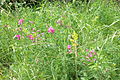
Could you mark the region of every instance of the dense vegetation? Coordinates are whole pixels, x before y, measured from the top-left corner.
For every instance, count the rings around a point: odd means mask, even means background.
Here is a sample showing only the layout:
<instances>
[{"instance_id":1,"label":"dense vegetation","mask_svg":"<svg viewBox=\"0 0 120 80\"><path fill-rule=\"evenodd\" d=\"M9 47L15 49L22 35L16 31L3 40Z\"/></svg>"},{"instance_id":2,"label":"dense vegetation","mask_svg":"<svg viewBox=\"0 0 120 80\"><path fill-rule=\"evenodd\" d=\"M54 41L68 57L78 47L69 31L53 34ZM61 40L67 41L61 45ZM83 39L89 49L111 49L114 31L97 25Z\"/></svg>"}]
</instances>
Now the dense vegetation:
<instances>
[{"instance_id":1,"label":"dense vegetation","mask_svg":"<svg viewBox=\"0 0 120 80\"><path fill-rule=\"evenodd\" d=\"M116 2L104 0L98 0L88 3L75 0L77 1L73 3L67 3L55 2L51 3L47 2L40 3L40 6L35 8L31 8L27 6L21 6L17 7L13 10L10 9L8 10L1 8L0 21L0 80L120 80L120 6Z\"/></svg>"}]
</instances>

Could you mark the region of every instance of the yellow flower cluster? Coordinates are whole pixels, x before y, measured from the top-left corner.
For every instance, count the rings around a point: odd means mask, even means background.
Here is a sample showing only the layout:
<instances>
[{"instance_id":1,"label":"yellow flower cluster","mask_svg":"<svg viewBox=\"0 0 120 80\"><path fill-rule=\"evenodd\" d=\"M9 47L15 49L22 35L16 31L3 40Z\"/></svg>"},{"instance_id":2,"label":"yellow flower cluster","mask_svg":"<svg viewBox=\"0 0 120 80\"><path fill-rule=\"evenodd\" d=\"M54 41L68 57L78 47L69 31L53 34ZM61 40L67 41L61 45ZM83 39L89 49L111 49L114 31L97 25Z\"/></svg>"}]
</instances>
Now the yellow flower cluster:
<instances>
[{"instance_id":1,"label":"yellow flower cluster","mask_svg":"<svg viewBox=\"0 0 120 80\"><path fill-rule=\"evenodd\" d=\"M69 40L72 42L72 46L77 46L78 45L77 42L78 38L78 34L74 31L72 35L72 39Z\"/></svg>"}]
</instances>

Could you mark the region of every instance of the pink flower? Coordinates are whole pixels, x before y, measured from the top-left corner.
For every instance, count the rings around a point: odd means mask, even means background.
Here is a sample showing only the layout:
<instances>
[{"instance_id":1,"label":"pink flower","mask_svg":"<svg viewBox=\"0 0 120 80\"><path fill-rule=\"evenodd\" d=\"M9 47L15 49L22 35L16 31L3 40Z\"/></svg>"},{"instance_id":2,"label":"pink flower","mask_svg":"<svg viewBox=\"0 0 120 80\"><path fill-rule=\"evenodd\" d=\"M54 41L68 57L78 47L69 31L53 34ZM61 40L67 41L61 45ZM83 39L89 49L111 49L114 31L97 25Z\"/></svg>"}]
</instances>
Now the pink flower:
<instances>
[{"instance_id":1,"label":"pink flower","mask_svg":"<svg viewBox=\"0 0 120 80\"><path fill-rule=\"evenodd\" d=\"M55 32L54 28L50 27L49 26L48 32L50 33L54 33Z\"/></svg>"},{"instance_id":2,"label":"pink flower","mask_svg":"<svg viewBox=\"0 0 120 80\"><path fill-rule=\"evenodd\" d=\"M96 51L95 53L94 51L94 55L97 55Z\"/></svg>"},{"instance_id":3,"label":"pink flower","mask_svg":"<svg viewBox=\"0 0 120 80\"><path fill-rule=\"evenodd\" d=\"M43 35L44 35L44 33L40 33Z\"/></svg>"},{"instance_id":4,"label":"pink flower","mask_svg":"<svg viewBox=\"0 0 120 80\"><path fill-rule=\"evenodd\" d=\"M71 45L68 45L67 48L68 49L70 50L71 49Z\"/></svg>"},{"instance_id":5,"label":"pink flower","mask_svg":"<svg viewBox=\"0 0 120 80\"><path fill-rule=\"evenodd\" d=\"M37 32L40 32L40 30L37 30Z\"/></svg>"},{"instance_id":6,"label":"pink flower","mask_svg":"<svg viewBox=\"0 0 120 80\"><path fill-rule=\"evenodd\" d=\"M34 40L34 37L31 35L27 36L32 40Z\"/></svg>"},{"instance_id":7,"label":"pink flower","mask_svg":"<svg viewBox=\"0 0 120 80\"><path fill-rule=\"evenodd\" d=\"M32 21L28 21L33 24L35 23Z\"/></svg>"},{"instance_id":8,"label":"pink flower","mask_svg":"<svg viewBox=\"0 0 120 80\"><path fill-rule=\"evenodd\" d=\"M19 38L18 39L19 41L21 36L22 35L16 35L15 37Z\"/></svg>"},{"instance_id":9,"label":"pink flower","mask_svg":"<svg viewBox=\"0 0 120 80\"><path fill-rule=\"evenodd\" d=\"M19 26L20 25L24 22L24 19L20 19L18 22Z\"/></svg>"},{"instance_id":10,"label":"pink flower","mask_svg":"<svg viewBox=\"0 0 120 80\"><path fill-rule=\"evenodd\" d=\"M90 53L94 53L96 51L93 50L91 51L90 52Z\"/></svg>"},{"instance_id":11,"label":"pink flower","mask_svg":"<svg viewBox=\"0 0 120 80\"><path fill-rule=\"evenodd\" d=\"M95 61L96 61L96 59L92 59Z\"/></svg>"},{"instance_id":12,"label":"pink flower","mask_svg":"<svg viewBox=\"0 0 120 80\"><path fill-rule=\"evenodd\" d=\"M31 33L35 33L37 32L33 32Z\"/></svg>"},{"instance_id":13,"label":"pink flower","mask_svg":"<svg viewBox=\"0 0 120 80\"><path fill-rule=\"evenodd\" d=\"M90 50L86 49L86 53L87 52Z\"/></svg>"},{"instance_id":14,"label":"pink flower","mask_svg":"<svg viewBox=\"0 0 120 80\"><path fill-rule=\"evenodd\" d=\"M34 29L36 28L32 28L32 31L36 30Z\"/></svg>"},{"instance_id":15,"label":"pink flower","mask_svg":"<svg viewBox=\"0 0 120 80\"><path fill-rule=\"evenodd\" d=\"M93 56L90 52L90 54L88 54L88 57L92 57Z\"/></svg>"},{"instance_id":16,"label":"pink flower","mask_svg":"<svg viewBox=\"0 0 120 80\"><path fill-rule=\"evenodd\" d=\"M91 60L89 58L87 61L91 62Z\"/></svg>"}]
</instances>

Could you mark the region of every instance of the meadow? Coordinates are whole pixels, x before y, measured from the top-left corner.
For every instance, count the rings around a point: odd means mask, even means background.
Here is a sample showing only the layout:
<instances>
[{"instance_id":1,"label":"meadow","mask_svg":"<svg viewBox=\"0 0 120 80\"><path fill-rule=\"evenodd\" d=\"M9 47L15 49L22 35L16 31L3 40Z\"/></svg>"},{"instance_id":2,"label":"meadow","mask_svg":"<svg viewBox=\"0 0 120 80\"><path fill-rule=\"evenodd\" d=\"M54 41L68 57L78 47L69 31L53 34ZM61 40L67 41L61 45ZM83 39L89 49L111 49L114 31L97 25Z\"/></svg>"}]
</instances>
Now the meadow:
<instances>
[{"instance_id":1,"label":"meadow","mask_svg":"<svg viewBox=\"0 0 120 80\"><path fill-rule=\"evenodd\" d=\"M77 1L74 3L62 3L58 2L50 3L41 3L39 7L34 8L26 7L17 6L14 11L10 9L8 10L1 9L0 20L0 80L120 80L120 5L116 2L104 0L96 0L96 1L89 3Z\"/></svg>"}]
</instances>

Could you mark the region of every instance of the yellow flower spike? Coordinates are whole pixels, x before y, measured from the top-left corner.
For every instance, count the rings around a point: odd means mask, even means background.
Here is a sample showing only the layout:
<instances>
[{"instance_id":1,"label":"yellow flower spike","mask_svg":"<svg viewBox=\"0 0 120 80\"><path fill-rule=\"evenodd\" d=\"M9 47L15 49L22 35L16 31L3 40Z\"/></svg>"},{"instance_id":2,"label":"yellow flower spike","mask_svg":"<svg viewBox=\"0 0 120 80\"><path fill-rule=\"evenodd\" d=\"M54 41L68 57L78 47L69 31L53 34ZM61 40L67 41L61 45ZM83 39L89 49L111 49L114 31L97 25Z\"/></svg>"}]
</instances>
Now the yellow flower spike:
<instances>
[{"instance_id":1,"label":"yellow flower spike","mask_svg":"<svg viewBox=\"0 0 120 80\"><path fill-rule=\"evenodd\" d=\"M72 37L75 41L76 40L78 39L78 35L74 30Z\"/></svg>"},{"instance_id":2,"label":"yellow flower spike","mask_svg":"<svg viewBox=\"0 0 120 80\"><path fill-rule=\"evenodd\" d=\"M78 45L77 42L78 38L78 34L74 31L72 35L72 39L69 40L72 42L72 46L76 47Z\"/></svg>"},{"instance_id":3,"label":"yellow flower spike","mask_svg":"<svg viewBox=\"0 0 120 80\"><path fill-rule=\"evenodd\" d=\"M72 47L73 46L77 46L78 44L77 43L73 43Z\"/></svg>"},{"instance_id":4,"label":"yellow flower spike","mask_svg":"<svg viewBox=\"0 0 120 80\"><path fill-rule=\"evenodd\" d=\"M72 42L74 42L74 40L72 39L69 40Z\"/></svg>"}]
</instances>

